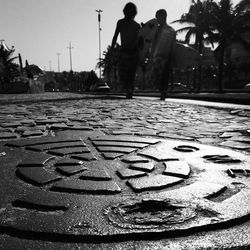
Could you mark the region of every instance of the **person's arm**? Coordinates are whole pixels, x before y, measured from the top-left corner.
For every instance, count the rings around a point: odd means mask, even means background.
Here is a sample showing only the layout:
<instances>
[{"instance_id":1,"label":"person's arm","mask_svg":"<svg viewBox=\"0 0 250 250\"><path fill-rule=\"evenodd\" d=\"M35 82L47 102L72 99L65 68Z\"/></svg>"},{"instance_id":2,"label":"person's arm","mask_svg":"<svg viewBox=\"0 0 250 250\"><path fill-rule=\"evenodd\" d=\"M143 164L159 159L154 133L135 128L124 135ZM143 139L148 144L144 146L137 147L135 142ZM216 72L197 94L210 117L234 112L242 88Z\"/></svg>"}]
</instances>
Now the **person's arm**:
<instances>
[{"instance_id":1,"label":"person's arm","mask_svg":"<svg viewBox=\"0 0 250 250\"><path fill-rule=\"evenodd\" d=\"M120 27L119 22L118 20L116 27L115 32L113 37L111 47L111 49L112 51L116 43L117 39L118 36L120 32Z\"/></svg>"}]
</instances>

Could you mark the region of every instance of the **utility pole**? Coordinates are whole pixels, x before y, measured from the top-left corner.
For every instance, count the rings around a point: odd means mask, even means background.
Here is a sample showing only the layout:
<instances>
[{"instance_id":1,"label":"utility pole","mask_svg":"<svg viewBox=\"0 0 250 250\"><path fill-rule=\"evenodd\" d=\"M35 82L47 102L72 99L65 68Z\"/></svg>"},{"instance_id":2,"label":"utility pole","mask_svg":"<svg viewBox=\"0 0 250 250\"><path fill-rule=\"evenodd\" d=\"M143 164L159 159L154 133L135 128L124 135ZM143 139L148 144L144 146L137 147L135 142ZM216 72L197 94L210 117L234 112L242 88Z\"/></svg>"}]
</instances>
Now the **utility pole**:
<instances>
[{"instance_id":1,"label":"utility pole","mask_svg":"<svg viewBox=\"0 0 250 250\"><path fill-rule=\"evenodd\" d=\"M103 11L99 9L100 10L96 10L96 11L98 14L98 23L99 39L99 77L101 80L101 12L103 12Z\"/></svg>"},{"instance_id":2,"label":"utility pole","mask_svg":"<svg viewBox=\"0 0 250 250\"><path fill-rule=\"evenodd\" d=\"M58 59L58 73L60 73L60 59L59 56L60 58L60 53L57 53Z\"/></svg>"},{"instance_id":3,"label":"utility pole","mask_svg":"<svg viewBox=\"0 0 250 250\"><path fill-rule=\"evenodd\" d=\"M52 63L50 59L49 61L49 67L50 73L52 71L51 67L51 63Z\"/></svg>"},{"instance_id":4,"label":"utility pole","mask_svg":"<svg viewBox=\"0 0 250 250\"><path fill-rule=\"evenodd\" d=\"M70 59L70 71L72 71L72 52L70 51L74 48L71 46L71 42L69 42L69 47L66 47L69 49Z\"/></svg>"}]
</instances>

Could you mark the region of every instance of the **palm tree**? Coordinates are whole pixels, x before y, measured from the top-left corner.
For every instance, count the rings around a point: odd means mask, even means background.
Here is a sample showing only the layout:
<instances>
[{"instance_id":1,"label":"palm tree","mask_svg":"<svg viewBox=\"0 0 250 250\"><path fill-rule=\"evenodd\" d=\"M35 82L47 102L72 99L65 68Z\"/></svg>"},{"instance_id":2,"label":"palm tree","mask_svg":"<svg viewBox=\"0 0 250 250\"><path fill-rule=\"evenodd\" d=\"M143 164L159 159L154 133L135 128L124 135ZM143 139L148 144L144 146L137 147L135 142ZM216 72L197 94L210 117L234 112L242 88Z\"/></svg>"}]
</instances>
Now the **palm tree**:
<instances>
[{"instance_id":1,"label":"palm tree","mask_svg":"<svg viewBox=\"0 0 250 250\"><path fill-rule=\"evenodd\" d=\"M214 3L212 0L200 1L201 0L194 1L196 0L192 0L192 4L189 9L188 13L183 14L179 20L176 20L171 23L187 24L188 26L181 28L176 31L178 35L179 34L185 32L186 32L185 38L184 42L190 44L191 37L195 37L194 47L201 53L203 48L204 42L207 43L213 43L213 41L209 38L212 34L212 32L210 28L210 22L212 13L211 13Z\"/></svg>"},{"instance_id":2,"label":"palm tree","mask_svg":"<svg viewBox=\"0 0 250 250\"><path fill-rule=\"evenodd\" d=\"M196 38L194 42L194 47L198 50L201 55L203 51L204 43L213 45L213 41L210 37L213 35L212 31L210 27L210 23L212 19L212 12L214 4L213 0L207 0L202 2L201 0L192 0L192 4L189 9L188 13L183 14L180 19L172 22L173 23L186 24L188 25L177 30L177 35L184 32L186 33L184 42L189 44L192 37ZM198 92L200 88L201 76L201 67L199 67L199 80L197 88Z\"/></svg>"},{"instance_id":3,"label":"palm tree","mask_svg":"<svg viewBox=\"0 0 250 250\"><path fill-rule=\"evenodd\" d=\"M118 72L117 74L118 69L119 57L119 52L120 48L119 44L116 44L113 50L111 52L111 46L108 46L107 50L103 52L104 57L97 63L97 68L103 68L103 77L104 75L109 84L112 83L116 84L117 82L117 78Z\"/></svg>"},{"instance_id":4,"label":"palm tree","mask_svg":"<svg viewBox=\"0 0 250 250\"><path fill-rule=\"evenodd\" d=\"M215 51L218 59L218 65L219 69L218 76L218 83L219 91L222 92L223 90L223 76L225 56L226 49L233 43L236 42L241 43L246 49L250 49L250 43L246 39L246 34L250 32L250 11L246 9L249 5L249 1L243 0L237 5L233 7L231 0L221 0L215 7L213 10L214 19L213 17L212 29L214 30L214 34L211 36L214 42L219 43Z\"/></svg>"},{"instance_id":5,"label":"palm tree","mask_svg":"<svg viewBox=\"0 0 250 250\"><path fill-rule=\"evenodd\" d=\"M7 83L11 81L11 80L15 75L18 70L18 65L13 62L17 57L12 57L12 53L13 54L15 50L12 48L13 49L9 49L6 45L2 44L0 46L0 81L3 86Z\"/></svg>"}]
</instances>

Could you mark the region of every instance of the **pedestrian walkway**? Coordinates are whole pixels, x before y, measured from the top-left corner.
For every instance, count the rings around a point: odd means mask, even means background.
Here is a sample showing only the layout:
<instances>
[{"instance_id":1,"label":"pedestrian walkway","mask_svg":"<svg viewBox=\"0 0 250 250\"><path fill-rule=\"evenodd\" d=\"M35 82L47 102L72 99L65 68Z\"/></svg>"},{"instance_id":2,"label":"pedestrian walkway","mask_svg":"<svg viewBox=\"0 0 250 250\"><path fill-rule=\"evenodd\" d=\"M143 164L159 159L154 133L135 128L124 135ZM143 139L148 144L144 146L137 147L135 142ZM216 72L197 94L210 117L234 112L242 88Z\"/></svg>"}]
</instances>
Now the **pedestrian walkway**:
<instances>
[{"instance_id":1,"label":"pedestrian walkway","mask_svg":"<svg viewBox=\"0 0 250 250\"><path fill-rule=\"evenodd\" d=\"M63 100L67 99L69 100L74 99L91 98L99 96L117 97L124 98L125 94L121 92L99 93L82 93L60 92L44 92L46 93L28 94L0 94L0 104L10 103L25 102L55 100ZM216 93L170 93L167 99L172 98L170 99L191 100L195 100L216 102L237 104L250 105L250 93L245 92L241 93L234 93L223 93L222 94ZM136 91L134 97L146 97L159 98L159 92L142 92Z\"/></svg>"},{"instance_id":2,"label":"pedestrian walkway","mask_svg":"<svg viewBox=\"0 0 250 250\"><path fill-rule=\"evenodd\" d=\"M45 93L34 95L26 95L5 99L0 108L0 233L0 249L40 248L75 249L79 248L86 249L100 248L105 249L144 249L208 249L249 247L250 184L249 180L250 170L250 110L244 105L206 103L168 99L164 102L154 97L137 97L129 101L122 96L88 95L65 93Z\"/></svg>"}]
</instances>

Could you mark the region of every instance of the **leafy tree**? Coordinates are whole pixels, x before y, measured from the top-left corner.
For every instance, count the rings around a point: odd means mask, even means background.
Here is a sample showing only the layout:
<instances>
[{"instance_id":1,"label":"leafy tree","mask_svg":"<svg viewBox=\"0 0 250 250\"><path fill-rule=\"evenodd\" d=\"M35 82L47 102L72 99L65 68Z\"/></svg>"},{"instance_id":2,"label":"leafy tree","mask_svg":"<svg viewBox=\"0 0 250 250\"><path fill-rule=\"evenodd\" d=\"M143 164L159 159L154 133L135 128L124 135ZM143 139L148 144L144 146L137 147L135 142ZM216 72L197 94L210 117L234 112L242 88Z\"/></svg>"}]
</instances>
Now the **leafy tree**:
<instances>
[{"instance_id":1,"label":"leafy tree","mask_svg":"<svg viewBox=\"0 0 250 250\"><path fill-rule=\"evenodd\" d=\"M97 63L97 68L100 68L100 66L103 70L103 74L108 82L109 83L117 83L118 68L119 60L119 52L120 48L119 44L116 44L113 50L111 52L111 46L108 46L106 51L103 52L103 57L100 62Z\"/></svg>"},{"instance_id":2,"label":"leafy tree","mask_svg":"<svg viewBox=\"0 0 250 250\"><path fill-rule=\"evenodd\" d=\"M198 0L192 0L192 3L189 9L188 13L183 14L180 18L172 23L186 24L186 26L177 30L177 35L184 32L186 33L184 43L190 44L192 36L195 38L194 47L198 50L201 55L203 51L204 43L213 45L213 41L211 38L213 34L210 23L212 19L212 15L213 15L212 11L214 7L214 2L211 0L202 1ZM198 74L199 82L198 80L197 92L200 88L201 78L201 67L199 67Z\"/></svg>"},{"instance_id":3,"label":"leafy tree","mask_svg":"<svg viewBox=\"0 0 250 250\"><path fill-rule=\"evenodd\" d=\"M10 82L17 73L18 71L18 66L17 64L13 62L17 57L12 57L13 54L15 50L12 48L13 49L9 49L3 44L1 44L0 47L0 81L3 86L7 83Z\"/></svg>"},{"instance_id":4,"label":"leafy tree","mask_svg":"<svg viewBox=\"0 0 250 250\"><path fill-rule=\"evenodd\" d=\"M203 1L197 0L198 1L192 0L192 4L189 9L188 13L183 14L180 19L173 21L172 23L186 24L188 25L184 27L177 30L177 34L183 33L184 32L186 33L184 42L190 44L190 41L193 36L195 39L194 46L201 54L203 47L204 43L210 44L209 43L213 44L213 39L212 41L210 37L213 35L211 28L210 27L210 23L212 16L212 11L214 7L214 1L210 0Z\"/></svg>"},{"instance_id":5,"label":"leafy tree","mask_svg":"<svg viewBox=\"0 0 250 250\"><path fill-rule=\"evenodd\" d=\"M224 68L225 54L226 50L231 44L236 42L242 44L246 49L250 49L250 44L247 40L247 34L250 34L250 20L249 1L243 0L237 5L234 8L231 0L222 0L214 7L213 12L214 16L212 26L213 24L214 33L212 36L214 42L219 43L215 51L216 55L217 55L219 67L218 78L219 91L223 91L223 74Z\"/></svg>"}]
</instances>

